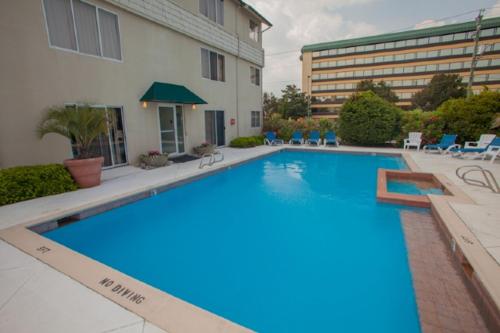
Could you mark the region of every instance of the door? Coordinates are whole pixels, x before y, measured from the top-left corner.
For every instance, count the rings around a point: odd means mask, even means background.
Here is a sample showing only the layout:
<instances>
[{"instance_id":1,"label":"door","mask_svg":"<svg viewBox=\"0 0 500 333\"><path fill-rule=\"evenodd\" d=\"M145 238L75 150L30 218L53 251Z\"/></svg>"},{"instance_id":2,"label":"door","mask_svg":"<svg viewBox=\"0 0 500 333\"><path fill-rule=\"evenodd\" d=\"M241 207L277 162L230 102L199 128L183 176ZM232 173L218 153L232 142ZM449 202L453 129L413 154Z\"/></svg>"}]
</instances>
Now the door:
<instances>
[{"instance_id":1,"label":"door","mask_svg":"<svg viewBox=\"0 0 500 333\"><path fill-rule=\"evenodd\" d=\"M184 141L184 137L183 114L181 105L173 105L171 106L159 106L158 111L159 117L161 148L162 153L177 154L181 154L185 152Z\"/></svg>"},{"instance_id":2,"label":"door","mask_svg":"<svg viewBox=\"0 0 500 333\"><path fill-rule=\"evenodd\" d=\"M107 127L107 132L98 136L92 143L90 148L93 156L100 156L104 157L103 168L119 166L127 164L126 141L123 115L123 111L121 107L93 106L93 108L102 109L106 114L108 120ZM76 155L76 150L73 145L73 154ZM74 145L74 140L72 140L72 144Z\"/></svg>"},{"instance_id":3,"label":"door","mask_svg":"<svg viewBox=\"0 0 500 333\"><path fill-rule=\"evenodd\" d=\"M205 119L206 141L209 143L214 144L217 146L225 146L225 126L224 111L218 110L206 110L205 113Z\"/></svg>"}]
</instances>

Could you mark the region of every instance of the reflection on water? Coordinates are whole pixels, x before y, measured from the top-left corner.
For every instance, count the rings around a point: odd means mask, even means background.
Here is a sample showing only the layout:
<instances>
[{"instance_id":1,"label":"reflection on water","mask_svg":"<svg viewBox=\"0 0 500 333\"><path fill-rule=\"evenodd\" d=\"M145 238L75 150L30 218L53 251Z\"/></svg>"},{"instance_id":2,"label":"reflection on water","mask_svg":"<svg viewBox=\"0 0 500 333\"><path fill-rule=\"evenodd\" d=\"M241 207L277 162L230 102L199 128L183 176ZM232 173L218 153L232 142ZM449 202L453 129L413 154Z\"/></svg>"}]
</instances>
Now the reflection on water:
<instances>
[{"instance_id":1,"label":"reflection on water","mask_svg":"<svg viewBox=\"0 0 500 333\"><path fill-rule=\"evenodd\" d=\"M266 188L268 192L280 195L281 196L286 196L286 199L291 199L294 197L305 197L306 193L310 191L310 187L304 176L306 169L305 163L298 161L280 163L273 161L266 161L264 165L263 184Z\"/></svg>"}]
</instances>

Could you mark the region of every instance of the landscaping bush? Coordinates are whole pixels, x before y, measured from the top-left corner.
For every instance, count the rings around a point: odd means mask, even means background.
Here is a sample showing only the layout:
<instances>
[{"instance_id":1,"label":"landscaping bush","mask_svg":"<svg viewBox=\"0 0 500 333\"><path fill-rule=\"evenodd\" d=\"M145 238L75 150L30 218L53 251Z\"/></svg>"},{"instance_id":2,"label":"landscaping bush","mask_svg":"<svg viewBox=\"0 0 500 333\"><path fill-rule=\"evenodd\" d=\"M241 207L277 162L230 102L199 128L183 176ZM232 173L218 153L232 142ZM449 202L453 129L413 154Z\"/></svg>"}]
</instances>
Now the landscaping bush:
<instances>
[{"instance_id":1,"label":"landscaping bush","mask_svg":"<svg viewBox=\"0 0 500 333\"><path fill-rule=\"evenodd\" d=\"M478 95L475 95L468 98L451 99L445 102L438 108L437 112L441 118L445 125L445 132L450 133L457 134L459 144L468 141L474 141L478 140L479 136L486 133L499 134L491 129L494 121L500 113L500 92L496 92L485 90Z\"/></svg>"},{"instance_id":2,"label":"landscaping bush","mask_svg":"<svg viewBox=\"0 0 500 333\"><path fill-rule=\"evenodd\" d=\"M0 170L0 206L30 199L72 191L78 189L71 176L65 167L59 164L51 164L49 165L27 166L9 168Z\"/></svg>"},{"instance_id":3,"label":"landscaping bush","mask_svg":"<svg viewBox=\"0 0 500 333\"><path fill-rule=\"evenodd\" d=\"M349 100L345 102L340 113L338 132L343 142L361 145L380 145L396 138L399 134L402 110L370 91L354 94Z\"/></svg>"},{"instance_id":4,"label":"landscaping bush","mask_svg":"<svg viewBox=\"0 0 500 333\"><path fill-rule=\"evenodd\" d=\"M444 133L444 123L438 112L425 112L419 109L411 111L403 112L401 122L401 131L398 140L401 146L404 139L408 137L408 132L422 132L422 143L425 144L434 143L438 142Z\"/></svg>"},{"instance_id":5,"label":"landscaping bush","mask_svg":"<svg viewBox=\"0 0 500 333\"><path fill-rule=\"evenodd\" d=\"M259 145L263 145L264 140L264 136L253 136L249 137L241 137L233 139L230 143L230 147L237 148L247 148L254 147Z\"/></svg>"},{"instance_id":6,"label":"landscaping bush","mask_svg":"<svg viewBox=\"0 0 500 333\"><path fill-rule=\"evenodd\" d=\"M307 138L310 131L315 130L320 130L322 138L327 131L332 130L336 131L336 122L331 119L308 119L300 118L296 120L290 119L286 120L282 118L280 114L272 114L269 118L265 119L263 128L264 132L271 131L276 132L278 137L285 141L289 141L292 135L295 130L300 130L304 132L304 136Z\"/></svg>"}]
</instances>

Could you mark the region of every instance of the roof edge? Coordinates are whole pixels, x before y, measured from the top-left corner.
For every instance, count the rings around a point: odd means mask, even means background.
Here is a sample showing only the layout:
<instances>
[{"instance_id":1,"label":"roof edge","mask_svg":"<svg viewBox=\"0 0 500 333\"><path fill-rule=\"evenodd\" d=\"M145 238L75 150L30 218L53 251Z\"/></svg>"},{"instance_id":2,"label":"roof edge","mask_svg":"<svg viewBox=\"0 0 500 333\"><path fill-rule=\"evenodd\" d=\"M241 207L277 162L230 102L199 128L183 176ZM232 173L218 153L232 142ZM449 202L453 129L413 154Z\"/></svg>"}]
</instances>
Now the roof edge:
<instances>
[{"instance_id":1,"label":"roof edge","mask_svg":"<svg viewBox=\"0 0 500 333\"><path fill-rule=\"evenodd\" d=\"M363 37L311 44L304 45L301 49L301 53L308 52L339 48L385 42L389 42L408 39L426 37L445 34L474 30L475 26L475 21L468 21L465 22L450 24L437 27L424 28L420 29L415 29L398 32L367 36ZM500 26L500 16L491 18L483 19L482 24L482 29L493 27Z\"/></svg>"},{"instance_id":2,"label":"roof edge","mask_svg":"<svg viewBox=\"0 0 500 333\"><path fill-rule=\"evenodd\" d=\"M244 8L261 19L263 23L265 23L268 27L272 27L273 26L271 22L268 20L261 14L255 9L252 6L241 0L237 0L235 1L239 2L240 6Z\"/></svg>"}]
</instances>

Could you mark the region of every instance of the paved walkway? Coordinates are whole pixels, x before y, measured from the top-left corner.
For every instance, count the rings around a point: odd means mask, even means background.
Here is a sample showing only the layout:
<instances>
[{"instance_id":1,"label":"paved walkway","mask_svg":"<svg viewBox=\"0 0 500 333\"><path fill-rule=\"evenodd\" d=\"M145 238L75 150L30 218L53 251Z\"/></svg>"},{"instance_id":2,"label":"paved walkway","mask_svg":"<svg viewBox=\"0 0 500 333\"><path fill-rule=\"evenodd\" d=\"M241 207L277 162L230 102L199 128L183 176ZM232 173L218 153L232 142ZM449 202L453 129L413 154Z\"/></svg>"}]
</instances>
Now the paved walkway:
<instances>
[{"instance_id":1,"label":"paved walkway","mask_svg":"<svg viewBox=\"0 0 500 333\"><path fill-rule=\"evenodd\" d=\"M0 332L14 333L19 332L75 332L158 333L164 331L55 270L0 240ZM126 167L104 171L103 184L98 187L44 198L40 198L7 206L0 207L0 229L28 222L41 221L74 213L95 205L124 197L208 171L198 169L199 161L193 161L148 171L132 167ZM479 164L490 169L500 180L500 163L490 164L482 161L478 162L464 161L449 157L415 153L410 154L422 171L443 173L464 190L479 205L451 204L453 208L476 235L492 256L500 261L500 195L491 193L487 190L466 185L454 175L454 171L459 165ZM238 149L224 148L225 161L210 168L212 170L278 150L282 147L261 146L249 149ZM327 149L357 152L375 152L398 153L403 150L374 148L342 147Z\"/></svg>"}]
</instances>

